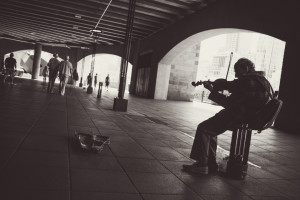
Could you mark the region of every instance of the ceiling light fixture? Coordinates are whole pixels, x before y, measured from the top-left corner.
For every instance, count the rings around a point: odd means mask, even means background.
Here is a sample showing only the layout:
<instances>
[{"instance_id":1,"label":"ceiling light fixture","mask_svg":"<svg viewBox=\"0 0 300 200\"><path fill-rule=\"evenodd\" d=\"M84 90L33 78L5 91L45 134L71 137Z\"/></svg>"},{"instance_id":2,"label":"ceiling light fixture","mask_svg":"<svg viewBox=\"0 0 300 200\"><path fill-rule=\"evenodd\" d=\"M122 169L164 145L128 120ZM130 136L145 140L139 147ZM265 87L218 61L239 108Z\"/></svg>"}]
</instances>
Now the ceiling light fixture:
<instances>
[{"instance_id":1,"label":"ceiling light fixture","mask_svg":"<svg viewBox=\"0 0 300 200\"><path fill-rule=\"evenodd\" d=\"M105 13L109 7L112 1L113 0L110 0L110 1L107 6L103 12L96 25L93 30L96 30L99 24ZM94 32L92 30L91 32L91 36L89 37L92 37ZM98 33L100 33L99 31Z\"/></svg>"},{"instance_id":2,"label":"ceiling light fixture","mask_svg":"<svg viewBox=\"0 0 300 200\"><path fill-rule=\"evenodd\" d=\"M95 33L102 33L102 30L97 29L93 29L91 30L90 31L90 32Z\"/></svg>"},{"instance_id":3,"label":"ceiling light fixture","mask_svg":"<svg viewBox=\"0 0 300 200\"><path fill-rule=\"evenodd\" d=\"M81 19L81 15L79 14L75 14L75 18Z\"/></svg>"}]
</instances>

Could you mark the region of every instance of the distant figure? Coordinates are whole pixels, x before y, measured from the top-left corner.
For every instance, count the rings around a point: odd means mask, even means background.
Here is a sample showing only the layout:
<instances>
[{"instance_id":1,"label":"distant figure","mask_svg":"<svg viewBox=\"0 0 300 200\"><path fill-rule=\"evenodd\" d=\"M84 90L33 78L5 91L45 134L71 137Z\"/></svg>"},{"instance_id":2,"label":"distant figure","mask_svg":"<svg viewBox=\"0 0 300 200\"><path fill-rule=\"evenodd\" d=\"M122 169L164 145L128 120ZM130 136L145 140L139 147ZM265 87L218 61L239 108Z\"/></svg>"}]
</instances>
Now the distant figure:
<instances>
[{"instance_id":1,"label":"distant figure","mask_svg":"<svg viewBox=\"0 0 300 200\"><path fill-rule=\"evenodd\" d=\"M87 77L87 82L88 86L90 86L91 88L92 82L92 77L90 72L89 75Z\"/></svg>"},{"instance_id":2,"label":"distant figure","mask_svg":"<svg viewBox=\"0 0 300 200\"><path fill-rule=\"evenodd\" d=\"M97 78L98 76L96 72L96 75L94 77L94 87L98 86L97 85Z\"/></svg>"},{"instance_id":3,"label":"distant figure","mask_svg":"<svg viewBox=\"0 0 300 200\"><path fill-rule=\"evenodd\" d=\"M108 91L108 87L110 83L109 73L105 79L105 86L107 91Z\"/></svg>"},{"instance_id":4,"label":"distant figure","mask_svg":"<svg viewBox=\"0 0 300 200\"><path fill-rule=\"evenodd\" d=\"M54 53L53 56L54 57L50 59L47 65L49 68L49 80L48 84L47 93L51 93L52 94L54 93L53 90L54 85L56 77L57 77L60 61L58 59L58 53Z\"/></svg>"},{"instance_id":5,"label":"distant figure","mask_svg":"<svg viewBox=\"0 0 300 200\"><path fill-rule=\"evenodd\" d=\"M15 73L16 67L16 59L13 58L14 56L13 52L12 54L11 52L10 57L9 57L5 59L5 69L6 69L3 81L4 85L5 83L5 82L8 76L9 75L11 79L11 86L13 86L13 81Z\"/></svg>"},{"instance_id":6,"label":"distant figure","mask_svg":"<svg viewBox=\"0 0 300 200\"><path fill-rule=\"evenodd\" d=\"M48 75L48 68L46 65L43 69L42 76L43 74L43 82L46 82L46 78Z\"/></svg>"},{"instance_id":7,"label":"distant figure","mask_svg":"<svg viewBox=\"0 0 300 200\"><path fill-rule=\"evenodd\" d=\"M73 72L72 78L73 80L73 88L76 88L76 83L79 79L79 76L76 68Z\"/></svg>"},{"instance_id":8,"label":"distant figure","mask_svg":"<svg viewBox=\"0 0 300 200\"><path fill-rule=\"evenodd\" d=\"M59 92L61 96L62 94L62 97L65 93L65 88L68 81L69 76L71 76L73 72L73 67L70 61L69 60L69 56L66 56L65 60L60 63L59 68L59 79L60 77Z\"/></svg>"}]
</instances>

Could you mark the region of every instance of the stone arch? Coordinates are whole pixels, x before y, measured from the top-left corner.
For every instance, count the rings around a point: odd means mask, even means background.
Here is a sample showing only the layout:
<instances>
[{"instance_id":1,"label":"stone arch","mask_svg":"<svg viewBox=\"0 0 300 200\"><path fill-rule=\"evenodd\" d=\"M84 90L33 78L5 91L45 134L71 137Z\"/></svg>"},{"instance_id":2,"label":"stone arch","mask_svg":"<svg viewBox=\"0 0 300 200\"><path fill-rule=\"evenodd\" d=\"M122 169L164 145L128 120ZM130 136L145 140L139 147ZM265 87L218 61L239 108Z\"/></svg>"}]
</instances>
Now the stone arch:
<instances>
[{"instance_id":1,"label":"stone arch","mask_svg":"<svg viewBox=\"0 0 300 200\"><path fill-rule=\"evenodd\" d=\"M98 78L97 81L100 82L104 82L105 77L109 74L110 74L110 86L113 88L118 88L120 76L119 77L120 71L121 59L122 59L121 55L116 54L104 53L96 53L95 56L95 62L94 71L93 75L98 74ZM84 86L85 84L85 80L89 73L90 73L91 67L92 58L92 54L87 54L87 55L77 62L77 68L79 76L79 77L83 79L82 82ZM132 67L132 63L128 62L128 66L126 82L126 91L127 89L128 91L131 78ZM82 71L83 68L83 73Z\"/></svg>"},{"instance_id":2,"label":"stone arch","mask_svg":"<svg viewBox=\"0 0 300 200\"><path fill-rule=\"evenodd\" d=\"M8 53L4 54L4 59L8 57L10 53L14 53L14 57L17 61L17 69L22 70L24 70L25 73L27 73L31 74L32 72L33 61L34 55L34 49L20 49L22 50L18 50ZM42 50L41 61L41 66L44 67L45 67L50 59L51 57L52 59L53 54L47 51ZM40 72L40 76L42 72L42 70L41 69ZM60 60L62 59L60 58L59 58Z\"/></svg>"},{"instance_id":3,"label":"stone arch","mask_svg":"<svg viewBox=\"0 0 300 200\"><path fill-rule=\"evenodd\" d=\"M209 38L223 34L236 33L258 33L256 32L242 29L222 28L219 29L215 29L203 31L193 35L183 40L176 45L162 57L162 59L158 62L158 66L155 89L154 98L155 99L167 100L165 99L176 100L191 101L193 98L194 87L189 83L193 80L196 80L198 66L200 45L201 41L205 40Z\"/></svg>"}]
</instances>

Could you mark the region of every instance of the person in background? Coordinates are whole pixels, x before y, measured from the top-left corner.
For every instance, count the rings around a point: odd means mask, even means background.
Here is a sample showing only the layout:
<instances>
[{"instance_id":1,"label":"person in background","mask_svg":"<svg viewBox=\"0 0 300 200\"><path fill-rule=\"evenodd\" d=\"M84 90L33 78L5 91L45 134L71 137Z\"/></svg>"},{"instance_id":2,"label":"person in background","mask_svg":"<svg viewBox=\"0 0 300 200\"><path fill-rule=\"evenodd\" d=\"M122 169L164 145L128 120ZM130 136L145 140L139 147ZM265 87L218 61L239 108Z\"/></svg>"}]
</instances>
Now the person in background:
<instances>
[{"instance_id":1,"label":"person in background","mask_svg":"<svg viewBox=\"0 0 300 200\"><path fill-rule=\"evenodd\" d=\"M62 97L65 93L65 88L69 77L72 76L73 71L73 67L70 61L69 60L69 56L66 56L64 61L61 62L59 66L59 76L60 80L59 89L59 93Z\"/></svg>"},{"instance_id":2,"label":"person in background","mask_svg":"<svg viewBox=\"0 0 300 200\"><path fill-rule=\"evenodd\" d=\"M90 88L92 85L92 77L90 72L89 75L87 77L87 83Z\"/></svg>"},{"instance_id":3,"label":"person in background","mask_svg":"<svg viewBox=\"0 0 300 200\"><path fill-rule=\"evenodd\" d=\"M108 89L110 82L109 73L105 79L105 85L107 92L108 90Z\"/></svg>"},{"instance_id":4,"label":"person in background","mask_svg":"<svg viewBox=\"0 0 300 200\"><path fill-rule=\"evenodd\" d=\"M76 83L79 79L79 75L78 74L77 69L74 69L72 78L73 80L73 88L76 88Z\"/></svg>"},{"instance_id":5,"label":"person in background","mask_svg":"<svg viewBox=\"0 0 300 200\"><path fill-rule=\"evenodd\" d=\"M15 58L14 57L13 59L14 55L13 53L10 53L10 57L6 58L5 61L5 68L6 70L4 75L3 84L5 84L5 82L8 76L10 76L11 80L11 86L13 86L13 82L16 68L16 63L17 63Z\"/></svg>"},{"instance_id":6,"label":"person in background","mask_svg":"<svg viewBox=\"0 0 300 200\"><path fill-rule=\"evenodd\" d=\"M47 65L49 68L49 80L47 89L47 93L51 93L51 94L55 93L53 91L54 85L58 72L60 61L58 59L58 53L54 53L53 56L54 57L50 59Z\"/></svg>"},{"instance_id":7,"label":"person in background","mask_svg":"<svg viewBox=\"0 0 300 200\"><path fill-rule=\"evenodd\" d=\"M48 68L46 65L43 69L42 76L43 74L43 82L46 82L46 78L48 75Z\"/></svg>"},{"instance_id":8,"label":"person in background","mask_svg":"<svg viewBox=\"0 0 300 200\"><path fill-rule=\"evenodd\" d=\"M97 80L98 76L96 72L96 75L94 77L94 87L98 86L97 85Z\"/></svg>"}]
</instances>

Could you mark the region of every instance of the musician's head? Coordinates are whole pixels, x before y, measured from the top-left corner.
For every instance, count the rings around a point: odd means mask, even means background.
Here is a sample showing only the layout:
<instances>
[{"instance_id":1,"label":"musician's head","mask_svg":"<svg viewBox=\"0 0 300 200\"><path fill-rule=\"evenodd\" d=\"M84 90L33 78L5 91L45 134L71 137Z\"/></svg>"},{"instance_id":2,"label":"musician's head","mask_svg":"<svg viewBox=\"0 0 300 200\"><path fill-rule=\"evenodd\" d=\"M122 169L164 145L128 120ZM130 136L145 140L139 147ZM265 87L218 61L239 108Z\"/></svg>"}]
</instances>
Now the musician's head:
<instances>
[{"instance_id":1,"label":"musician's head","mask_svg":"<svg viewBox=\"0 0 300 200\"><path fill-rule=\"evenodd\" d=\"M246 58L241 58L235 63L234 68L235 72L235 76L238 78L240 77L244 74L250 73L255 71L255 66L253 62Z\"/></svg>"}]
</instances>

